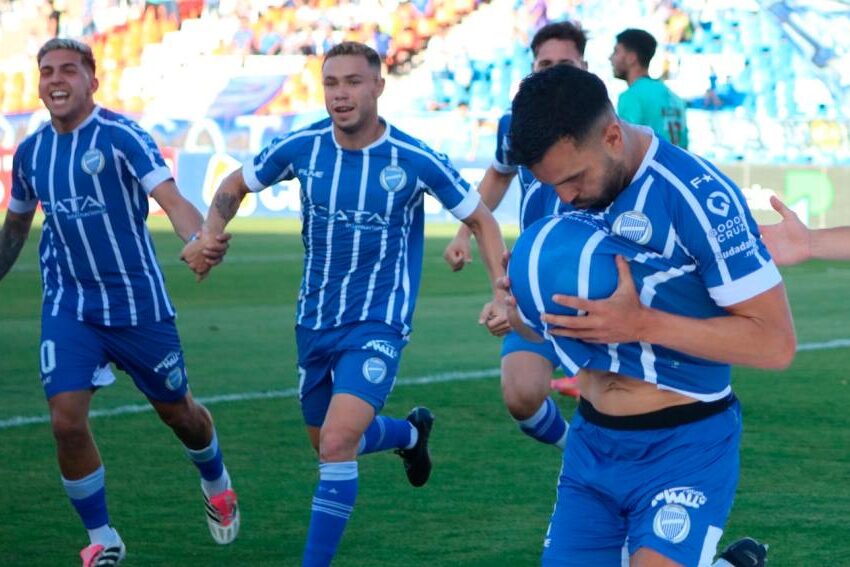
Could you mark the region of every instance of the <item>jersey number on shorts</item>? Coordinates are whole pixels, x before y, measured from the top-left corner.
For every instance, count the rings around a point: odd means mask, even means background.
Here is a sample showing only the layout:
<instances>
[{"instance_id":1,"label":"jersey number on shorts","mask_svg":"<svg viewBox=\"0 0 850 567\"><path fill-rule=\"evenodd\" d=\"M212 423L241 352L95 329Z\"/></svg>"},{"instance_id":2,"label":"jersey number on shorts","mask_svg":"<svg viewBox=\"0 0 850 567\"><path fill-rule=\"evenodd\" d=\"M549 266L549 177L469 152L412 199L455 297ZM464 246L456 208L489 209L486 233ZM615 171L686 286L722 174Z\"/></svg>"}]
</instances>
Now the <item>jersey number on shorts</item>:
<instances>
[{"instance_id":1,"label":"jersey number on shorts","mask_svg":"<svg viewBox=\"0 0 850 567\"><path fill-rule=\"evenodd\" d=\"M55 347L54 341L50 340L46 340L42 342L40 349L40 356L41 370L44 375L48 374L54 370L56 366Z\"/></svg>"}]
</instances>

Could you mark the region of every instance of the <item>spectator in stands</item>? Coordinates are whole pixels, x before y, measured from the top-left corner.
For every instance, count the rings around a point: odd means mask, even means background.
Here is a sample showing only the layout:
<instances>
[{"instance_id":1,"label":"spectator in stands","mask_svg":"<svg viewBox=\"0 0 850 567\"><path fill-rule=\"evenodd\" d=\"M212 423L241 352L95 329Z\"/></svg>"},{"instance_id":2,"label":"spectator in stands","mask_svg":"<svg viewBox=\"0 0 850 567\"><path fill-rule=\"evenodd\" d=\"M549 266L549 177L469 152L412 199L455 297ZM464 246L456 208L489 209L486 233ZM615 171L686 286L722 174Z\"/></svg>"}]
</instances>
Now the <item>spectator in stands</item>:
<instances>
[{"instance_id":1,"label":"spectator in stands","mask_svg":"<svg viewBox=\"0 0 850 567\"><path fill-rule=\"evenodd\" d=\"M283 49L283 44L284 38L275 29L275 22L269 18L264 21L264 31L255 41L254 53L265 55L276 55L281 53Z\"/></svg>"},{"instance_id":2,"label":"spectator in stands","mask_svg":"<svg viewBox=\"0 0 850 567\"><path fill-rule=\"evenodd\" d=\"M231 51L237 54L248 55L252 53L253 45L255 41L254 32L249 19L244 15L238 16L239 26L233 36L231 43Z\"/></svg>"},{"instance_id":3,"label":"spectator in stands","mask_svg":"<svg viewBox=\"0 0 850 567\"><path fill-rule=\"evenodd\" d=\"M649 77L649 64L656 51L657 42L653 36L644 30L636 29L627 29L616 36L616 44L610 59L615 77L626 81L630 87L620 95L616 111L622 119L632 123L649 126L658 136L683 148L688 148L688 134L685 103L661 81Z\"/></svg>"}]
</instances>

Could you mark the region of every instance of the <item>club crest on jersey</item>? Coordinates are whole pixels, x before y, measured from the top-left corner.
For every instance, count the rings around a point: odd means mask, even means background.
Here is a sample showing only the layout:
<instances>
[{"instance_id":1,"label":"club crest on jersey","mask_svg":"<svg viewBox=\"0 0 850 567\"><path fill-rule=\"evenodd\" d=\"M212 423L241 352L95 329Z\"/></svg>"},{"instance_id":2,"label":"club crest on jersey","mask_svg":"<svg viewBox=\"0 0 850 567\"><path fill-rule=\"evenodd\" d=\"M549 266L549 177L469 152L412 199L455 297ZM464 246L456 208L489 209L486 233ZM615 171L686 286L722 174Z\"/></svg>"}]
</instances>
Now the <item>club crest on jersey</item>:
<instances>
[{"instance_id":1,"label":"club crest on jersey","mask_svg":"<svg viewBox=\"0 0 850 567\"><path fill-rule=\"evenodd\" d=\"M653 522L653 531L658 537L676 544L681 542L686 539L690 531L691 523L688 511L682 506L675 504L666 504L656 512Z\"/></svg>"},{"instance_id":2,"label":"club crest on jersey","mask_svg":"<svg viewBox=\"0 0 850 567\"><path fill-rule=\"evenodd\" d=\"M617 235L641 245L647 244L650 240L652 236L652 226L650 220L644 213L637 211L629 211L619 215L614 222L612 228L612 232Z\"/></svg>"},{"instance_id":3,"label":"club crest on jersey","mask_svg":"<svg viewBox=\"0 0 850 567\"><path fill-rule=\"evenodd\" d=\"M405 186L407 179L407 174L401 167L393 165L388 165L382 169L379 175L379 182L385 191L393 193L399 191Z\"/></svg>"},{"instance_id":4,"label":"club crest on jersey","mask_svg":"<svg viewBox=\"0 0 850 567\"><path fill-rule=\"evenodd\" d=\"M387 372L387 367L386 363L383 359L376 357L371 357L364 362L362 368L362 374L367 381L374 384L379 384L386 378Z\"/></svg>"},{"instance_id":5,"label":"club crest on jersey","mask_svg":"<svg viewBox=\"0 0 850 567\"><path fill-rule=\"evenodd\" d=\"M99 174L105 166L106 159L103 153L99 149L93 148L84 153L81 159L81 167L83 171L93 176Z\"/></svg>"}]
</instances>

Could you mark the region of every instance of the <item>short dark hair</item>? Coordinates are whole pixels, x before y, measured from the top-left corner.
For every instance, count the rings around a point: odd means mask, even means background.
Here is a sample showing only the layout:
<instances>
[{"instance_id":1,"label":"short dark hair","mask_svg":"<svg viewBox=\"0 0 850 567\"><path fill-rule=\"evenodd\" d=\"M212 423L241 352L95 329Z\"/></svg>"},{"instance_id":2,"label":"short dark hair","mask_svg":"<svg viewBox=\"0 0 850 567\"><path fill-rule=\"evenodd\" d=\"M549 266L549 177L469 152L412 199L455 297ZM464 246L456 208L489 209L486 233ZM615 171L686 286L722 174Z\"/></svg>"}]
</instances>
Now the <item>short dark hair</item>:
<instances>
[{"instance_id":1,"label":"short dark hair","mask_svg":"<svg viewBox=\"0 0 850 567\"><path fill-rule=\"evenodd\" d=\"M39 50L37 54L37 61L39 65L44 56L51 51L60 50L69 50L80 54L84 65L90 69L93 75L96 73L96 63L91 48L86 44L80 41L69 38L52 38L45 43Z\"/></svg>"},{"instance_id":2,"label":"short dark hair","mask_svg":"<svg viewBox=\"0 0 850 567\"><path fill-rule=\"evenodd\" d=\"M587 41L587 37L585 31L576 23L564 21L565 22L556 22L548 24L539 29L533 38L530 47L534 57L537 57L537 53L541 45L547 41L554 39L565 41L572 41L575 45L578 51L583 57Z\"/></svg>"},{"instance_id":3,"label":"short dark hair","mask_svg":"<svg viewBox=\"0 0 850 567\"><path fill-rule=\"evenodd\" d=\"M614 111L605 86L600 77L581 69L567 65L557 65L525 77L521 83L512 105L509 158L515 164L529 167L538 163L549 149L561 139L569 139L580 145L603 115Z\"/></svg>"},{"instance_id":4,"label":"short dark hair","mask_svg":"<svg viewBox=\"0 0 850 567\"><path fill-rule=\"evenodd\" d=\"M644 67L649 67L650 62L654 55L657 47L657 41L651 34L644 30L631 28L625 30L616 36L616 41L628 50L636 54L639 62Z\"/></svg>"},{"instance_id":5,"label":"short dark hair","mask_svg":"<svg viewBox=\"0 0 850 567\"><path fill-rule=\"evenodd\" d=\"M334 46L327 51L324 57L323 64L333 57L340 56L361 56L365 58L369 66L375 69L380 73L381 69L381 59L378 53L370 47L362 43L350 41L345 41Z\"/></svg>"}]
</instances>

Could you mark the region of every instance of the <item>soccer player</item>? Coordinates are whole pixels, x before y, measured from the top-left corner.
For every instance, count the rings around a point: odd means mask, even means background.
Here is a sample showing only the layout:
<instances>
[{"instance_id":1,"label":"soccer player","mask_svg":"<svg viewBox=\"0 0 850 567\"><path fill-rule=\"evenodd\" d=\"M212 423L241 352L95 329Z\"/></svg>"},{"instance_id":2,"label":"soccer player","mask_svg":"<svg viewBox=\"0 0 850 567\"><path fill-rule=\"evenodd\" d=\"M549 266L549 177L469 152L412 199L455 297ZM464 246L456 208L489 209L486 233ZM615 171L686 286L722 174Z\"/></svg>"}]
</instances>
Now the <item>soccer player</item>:
<instances>
[{"instance_id":1,"label":"soccer player","mask_svg":"<svg viewBox=\"0 0 850 567\"><path fill-rule=\"evenodd\" d=\"M473 230L497 297L480 315L494 334L508 330L503 299L494 282L505 273L500 263L504 249L498 225L487 208L442 155L378 117L377 101L384 88L379 55L371 48L356 42L344 42L327 51L322 68L325 102L330 117L274 141L247 164L225 178L215 196L199 241L188 246L183 255L197 273L205 273L204 256L219 258L204 247L223 231L247 192L261 190L282 180L296 178L301 182L302 236L305 247L304 274L298 301L296 328L300 403L309 438L319 457L319 481L315 490L303 562L304 567L325 566L331 563L356 500L358 477L358 455L393 449L401 455L410 484L421 487L428 481L431 469L428 442L434 418L429 410L418 406L404 420L379 415L393 386L402 350L407 343L419 284L423 250L423 199L427 191Z\"/></svg>"},{"instance_id":2,"label":"soccer player","mask_svg":"<svg viewBox=\"0 0 850 567\"><path fill-rule=\"evenodd\" d=\"M697 275L702 301L682 304L684 311L657 307L665 282L673 286L687 281L673 269L650 276L638 292L626 261L617 258L618 283L608 299L592 294L587 286L593 258L581 252L576 263L577 285L570 289L543 288L539 295L576 312L564 314L546 306L526 318L543 317L547 335L600 345L603 354L592 357L587 376L579 377L582 399L567 441L557 503L544 549L544 565L612 565L626 535L633 566L708 565L721 535L737 481L737 461L725 457L737 455L740 423L727 365L740 364L762 368L784 368L792 362L797 342L781 276L761 241L740 189L708 162L618 118L600 78L570 66L558 66L525 78L514 100L511 139L512 159L528 168L542 182L553 185L561 200L601 214L612 233L640 245L646 254L668 260L673 268ZM708 379L689 377L689 364L705 365L701 361L720 363ZM569 239L555 239L555 247L575 247ZM631 368L623 363L628 352L637 357Z\"/></svg>"},{"instance_id":3,"label":"soccer player","mask_svg":"<svg viewBox=\"0 0 850 567\"><path fill-rule=\"evenodd\" d=\"M191 240L203 224L201 215L180 193L152 138L130 119L95 105L92 97L98 86L93 55L88 45L69 39L51 39L38 51L39 94L52 119L21 143L14 156L11 198L0 237L0 279L15 263L28 234L38 203L46 215L39 249L43 286L42 333L40 348L41 379L48 402L64 489L89 533L91 543L80 552L84 567L119 565L125 555L125 544L110 523L106 500L104 467L87 421L93 392L115 381L109 362L126 371L166 424L172 429L199 470L210 532L217 543L228 544L237 536L239 517L236 497L224 464L210 413L189 394L183 355L175 324L175 310L167 294L145 221L148 211L147 196L154 198L167 214L179 238ZM210 246L221 249L228 239L226 235Z\"/></svg>"},{"instance_id":4,"label":"soccer player","mask_svg":"<svg viewBox=\"0 0 850 567\"><path fill-rule=\"evenodd\" d=\"M791 265L800 263L810 259L839 260L850 260L850 226L835 227L826 229L809 229L792 210L776 197L771 196L771 205L783 217L779 223L759 226L764 242L775 262L779 265Z\"/></svg>"},{"instance_id":5,"label":"soccer player","mask_svg":"<svg viewBox=\"0 0 850 567\"><path fill-rule=\"evenodd\" d=\"M560 362L550 343L536 343L525 340L518 333L510 332L504 338L501 355L501 384L504 401L510 413L524 433L541 442L563 448L568 430L568 424L549 395L551 375ZM541 184L526 168L514 166L508 157L511 116L509 111L499 121L495 159L488 168L478 188L482 200L492 211L499 205L514 177L518 176L521 193L519 212L521 230L544 216L572 208L559 200L551 187ZM558 64L566 64L586 69L587 65L583 58L587 39L583 30L576 24L569 22L550 23L541 28L532 39L533 71L539 71ZM462 224L455 237L445 250L444 257L454 271L462 269L471 259L470 239L472 231Z\"/></svg>"},{"instance_id":6,"label":"soccer player","mask_svg":"<svg viewBox=\"0 0 850 567\"><path fill-rule=\"evenodd\" d=\"M685 103L660 80L650 78L648 70L650 62L656 51L657 42L653 36L644 30L636 29L627 29L616 36L616 44L610 59L615 77L627 82L628 88L618 97L617 112L621 119L636 124L649 126L660 138L684 148L688 148L688 134Z\"/></svg>"}]
</instances>

